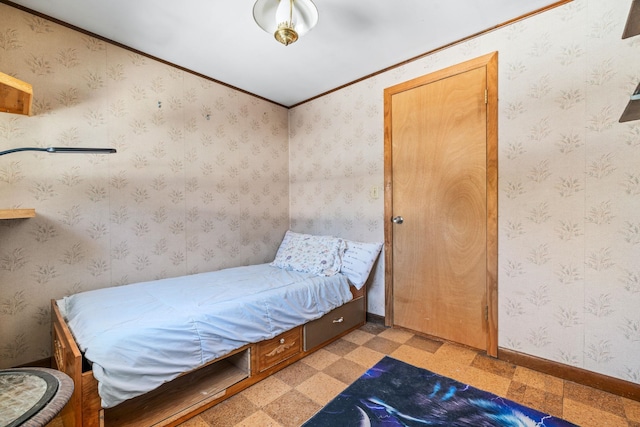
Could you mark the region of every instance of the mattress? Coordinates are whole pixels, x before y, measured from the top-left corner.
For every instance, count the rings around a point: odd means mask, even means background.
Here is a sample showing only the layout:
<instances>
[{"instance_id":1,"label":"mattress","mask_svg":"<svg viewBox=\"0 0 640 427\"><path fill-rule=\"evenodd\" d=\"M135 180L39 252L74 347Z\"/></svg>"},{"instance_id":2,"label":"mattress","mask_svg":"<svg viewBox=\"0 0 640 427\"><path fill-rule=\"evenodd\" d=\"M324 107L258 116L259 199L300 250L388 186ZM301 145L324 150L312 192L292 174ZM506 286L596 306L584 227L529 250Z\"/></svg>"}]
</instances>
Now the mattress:
<instances>
[{"instance_id":1,"label":"mattress","mask_svg":"<svg viewBox=\"0 0 640 427\"><path fill-rule=\"evenodd\" d=\"M98 391L104 408L112 407L126 400L143 394L178 376L247 344L272 338L296 326L318 318L352 299L348 281L342 274L325 277L281 269L265 264L260 264L84 292L60 299L58 304L80 349L92 364L93 374L98 382Z\"/></svg>"}]
</instances>

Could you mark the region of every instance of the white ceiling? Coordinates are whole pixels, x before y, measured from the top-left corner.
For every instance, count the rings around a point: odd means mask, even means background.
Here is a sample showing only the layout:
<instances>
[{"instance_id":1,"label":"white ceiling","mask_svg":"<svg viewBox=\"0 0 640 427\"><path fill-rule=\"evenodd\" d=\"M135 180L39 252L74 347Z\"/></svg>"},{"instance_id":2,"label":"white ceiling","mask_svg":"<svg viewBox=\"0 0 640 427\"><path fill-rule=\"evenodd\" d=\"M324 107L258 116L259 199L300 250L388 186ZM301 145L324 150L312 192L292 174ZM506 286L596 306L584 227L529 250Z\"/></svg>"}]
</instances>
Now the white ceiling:
<instances>
[{"instance_id":1,"label":"white ceiling","mask_svg":"<svg viewBox=\"0 0 640 427\"><path fill-rule=\"evenodd\" d=\"M534 12L565 1L547 0L314 0L320 16L318 25L292 45L284 46L259 28L252 16L254 0L24 0L5 0L88 31L97 35L285 106L292 106L407 60Z\"/></svg>"}]
</instances>

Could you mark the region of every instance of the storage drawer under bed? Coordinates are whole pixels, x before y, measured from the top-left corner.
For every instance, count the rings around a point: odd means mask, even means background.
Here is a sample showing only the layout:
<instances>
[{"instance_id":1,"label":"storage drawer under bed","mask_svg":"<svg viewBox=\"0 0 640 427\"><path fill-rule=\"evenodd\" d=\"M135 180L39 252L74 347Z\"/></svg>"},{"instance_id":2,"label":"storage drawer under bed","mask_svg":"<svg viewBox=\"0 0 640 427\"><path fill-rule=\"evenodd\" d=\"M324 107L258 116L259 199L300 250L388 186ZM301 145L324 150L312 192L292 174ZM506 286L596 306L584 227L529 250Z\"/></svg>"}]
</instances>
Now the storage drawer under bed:
<instances>
[{"instance_id":1,"label":"storage drawer under bed","mask_svg":"<svg viewBox=\"0 0 640 427\"><path fill-rule=\"evenodd\" d=\"M257 343L258 367L258 371L261 372L297 354L301 351L301 334L302 328L296 327L279 335L272 339Z\"/></svg>"},{"instance_id":2,"label":"storage drawer under bed","mask_svg":"<svg viewBox=\"0 0 640 427\"><path fill-rule=\"evenodd\" d=\"M304 325L304 351L308 351L365 321L365 297L360 297L349 302L335 309L324 316L308 323Z\"/></svg>"}]
</instances>

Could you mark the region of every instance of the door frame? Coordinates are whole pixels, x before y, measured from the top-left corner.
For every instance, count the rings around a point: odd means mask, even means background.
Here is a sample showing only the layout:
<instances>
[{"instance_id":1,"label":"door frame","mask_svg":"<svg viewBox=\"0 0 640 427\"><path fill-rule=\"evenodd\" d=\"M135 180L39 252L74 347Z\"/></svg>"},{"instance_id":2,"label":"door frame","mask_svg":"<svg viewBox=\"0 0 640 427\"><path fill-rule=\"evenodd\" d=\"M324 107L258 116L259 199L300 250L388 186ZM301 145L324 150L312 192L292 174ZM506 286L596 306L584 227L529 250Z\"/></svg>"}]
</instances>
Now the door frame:
<instances>
[{"instance_id":1,"label":"door frame","mask_svg":"<svg viewBox=\"0 0 640 427\"><path fill-rule=\"evenodd\" d=\"M487 208L486 223L486 264L487 281L486 286L487 308L487 336L486 351L489 356L498 357L498 285L497 280L498 258L498 97L498 52L493 52L443 69L385 89L384 95L384 238L385 282L385 326L393 326L393 229L391 221L393 214L393 186L391 126L392 115L391 100L393 95L420 86L478 68L486 68L487 78L487 93L486 178L486 202Z\"/></svg>"}]
</instances>

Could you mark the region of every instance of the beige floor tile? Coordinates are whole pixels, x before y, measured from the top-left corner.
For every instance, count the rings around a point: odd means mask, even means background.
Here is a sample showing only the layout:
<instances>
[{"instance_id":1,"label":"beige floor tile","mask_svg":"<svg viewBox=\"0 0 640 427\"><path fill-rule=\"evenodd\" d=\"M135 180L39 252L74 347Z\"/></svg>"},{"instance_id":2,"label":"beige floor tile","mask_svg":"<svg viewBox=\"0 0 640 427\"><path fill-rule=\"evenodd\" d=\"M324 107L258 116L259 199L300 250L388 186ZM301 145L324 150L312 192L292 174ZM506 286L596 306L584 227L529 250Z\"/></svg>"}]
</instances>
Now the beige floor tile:
<instances>
[{"instance_id":1,"label":"beige floor tile","mask_svg":"<svg viewBox=\"0 0 640 427\"><path fill-rule=\"evenodd\" d=\"M384 338L403 344L413 337L415 335L410 332L398 329L388 328L382 332L377 336Z\"/></svg>"},{"instance_id":2,"label":"beige floor tile","mask_svg":"<svg viewBox=\"0 0 640 427\"><path fill-rule=\"evenodd\" d=\"M320 371L324 369L332 364L341 358L341 357L324 349L320 349L309 355L300 361Z\"/></svg>"},{"instance_id":3,"label":"beige floor tile","mask_svg":"<svg viewBox=\"0 0 640 427\"><path fill-rule=\"evenodd\" d=\"M339 339L324 347L324 349L339 356L343 356L347 354L357 348L358 348L358 345L348 341L344 339Z\"/></svg>"},{"instance_id":4,"label":"beige floor tile","mask_svg":"<svg viewBox=\"0 0 640 427\"><path fill-rule=\"evenodd\" d=\"M288 385L294 387L301 383L308 378L316 374L318 370L306 364L302 363L294 363L286 368L274 374L274 376L282 381Z\"/></svg>"},{"instance_id":5,"label":"beige floor tile","mask_svg":"<svg viewBox=\"0 0 640 427\"><path fill-rule=\"evenodd\" d=\"M321 372L308 379L296 387L297 390L318 404L324 406L348 386L349 385L332 377L324 373Z\"/></svg>"},{"instance_id":6,"label":"beige floor tile","mask_svg":"<svg viewBox=\"0 0 640 427\"><path fill-rule=\"evenodd\" d=\"M558 395L533 387L525 385L525 390L519 401L519 403L532 408L555 416L562 417L564 412L562 396Z\"/></svg>"},{"instance_id":7,"label":"beige floor tile","mask_svg":"<svg viewBox=\"0 0 640 427\"><path fill-rule=\"evenodd\" d=\"M626 417L630 420L635 422L640 423L640 402L638 401L622 398L622 401L625 409Z\"/></svg>"},{"instance_id":8,"label":"beige floor tile","mask_svg":"<svg viewBox=\"0 0 640 427\"><path fill-rule=\"evenodd\" d=\"M545 391L558 395L564 395L564 380L526 368L521 367L517 367L513 376L513 380L536 388Z\"/></svg>"},{"instance_id":9,"label":"beige floor tile","mask_svg":"<svg viewBox=\"0 0 640 427\"><path fill-rule=\"evenodd\" d=\"M366 342L363 346L379 352L385 354L389 354L396 350L396 349L403 344L381 337L377 336L372 339Z\"/></svg>"},{"instance_id":10,"label":"beige floor tile","mask_svg":"<svg viewBox=\"0 0 640 427\"><path fill-rule=\"evenodd\" d=\"M258 410L259 408L254 405L245 397L241 394L237 394L207 410L201 413L199 417L211 426L220 427L230 427L240 422Z\"/></svg>"},{"instance_id":11,"label":"beige floor tile","mask_svg":"<svg viewBox=\"0 0 640 427\"><path fill-rule=\"evenodd\" d=\"M435 353L444 343L435 340L419 336L413 336L408 340L403 343L405 344L423 350L427 351L431 353Z\"/></svg>"},{"instance_id":12,"label":"beige floor tile","mask_svg":"<svg viewBox=\"0 0 640 427\"><path fill-rule=\"evenodd\" d=\"M470 367L466 364L462 364L454 360L441 357L431 357L425 361L424 368L444 376L446 376L459 381L463 381L464 372Z\"/></svg>"},{"instance_id":13,"label":"beige floor tile","mask_svg":"<svg viewBox=\"0 0 640 427\"><path fill-rule=\"evenodd\" d=\"M502 376L509 379L513 378L516 368L516 366L510 363L505 362L483 354L478 354L470 365L487 372Z\"/></svg>"},{"instance_id":14,"label":"beige floor tile","mask_svg":"<svg viewBox=\"0 0 640 427\"><path fill-rule=\"evenodd\" d=\"M234 426L235 427L282 427L282 424L276 421L264 412L262 411L258 411Z\"/></svg>"},{"instance_id":15,"label":"beige floor tile","mask_svg":"<svg viewBox=\"0 0 640 427\"><path fill-rule=\"evenodd\" d=\"M449 343L444 343L434 354L434 359L441 359L453 362L464 365L469 366L477 356L478 352L464 347L454 345Z\"/></svg>"},{"instance_id":16,"label":"beige floor tile","mask_svg":"<svg viewBox=\"0 0 640 427\"><path fill-rule=\"evenodd\" d=\"M342 338L348 341L358 345L362 345L376 336L376 335L358 329L358 330L353 331Z\"/></svg>"},{"instance_id":17,"label":"beige floor tile","mask_svg":"<svg viewBox=\"0 0 640 427\"><path fill-rule=\"evenodd\" d=\"M415 366L427 369L428 360L432 357L432 353L415 347L410 346L405 344L406 345L402 345L392 353L389 355L392 357Z\"/></svg>"},{"instance_id":18,"label":"beige floor tile","mask_svg":"<svg viewBox=\"0 0 640 427\"><path fill-rule=\"evenodd\" d=\"M515 381L511 381L510 384L509 389L506 396L509 399L514 401L518 403L524 404L525 396L528 386L525 384Z\"/></svg>"},{"instance_id":19,"label":"beige floor tile","mask_svg":"<svg viewBox=\"0 0 640 427\"><path fill-rule=\"evenodd\" d=\"M374 365L382 359L386 354L364 347L359 347L343 357L346 359L352 361L368 369Z\"/></svg>"},{"instance_id":20,"label":"beige floor tile","mask_svg":"<svg viewBox=\"0 0 640 427\"><path fill-rule=\"evenodd\" d=\"M459 381L472 386L476 388L496 394L496 395L505 397L507 396L511 380L508 379L501 376L486 372L473 367L470 367L460 373L460 377Z\"/></svg>"},{"instance_id":21,"label":"beige floor tile","mask_svg":"<svg viewBox=\"0 0 640 427\"><path fill-rule=\"evenodd\" d=\"M263 409L265 413L278 422L284 427L298 427L323 407L300 392L294 389L275 400Z\"/></svg>"},{"instance_id":22,"label":"beige floor tile","mask_svg":"<svg viewBox=\"0 0 640 427\"><path fill-rule=\"evenodd\" d=\"M342 358L323 370L324 373L346 384L350 384L356 380L365 373L368 368L352 361Z\"/></svg>"},{"instance_id":23,"label":"beige floor tile","mask_svg":"<svg viewBox=\"0 0 640 427\"><path fill-rule=\"evenodd\" d=\"M569 381L566 381L564 388L564 398L573 400L600 410L608 412L621 417L625 417L625 408L621 397L619 396Z\"/></svg>"},{"instance_id":24,"label":"beige floor tile","mask_svg":"<svg viewBox=\"0 0 640 427\"><path fill-rule=\"evenodd\" d=\"M563 418L582 427L628 427L628 423L626 419L615 415L611 413L599 410L587 405L565 398L563 405Z\"/></svg>"},{"instance_id":25,"label":"beige floor tile","mask_svg":"<svg viewBox=\"0 0 640 427\"><path fill-rule=\"evenodd\" d=\"M258 407L263 407L279 397L290 391L292 387L281 380L274 376L271 376L255 384L242 392L242 395Z\"/></svg>"},{"instance_id":26,"label":"beige floor tile","mask_svg":"<svg viewBox=\"0 0 640 427\"><path fill-rule=\"evenodd\" d=\"M366 324L359 328L361 330L370 333L374 335L377 335L384 331L388 329L388 328L383 325L382 323L374 322L367 322Z\"/></svg>"}]
</instances>

